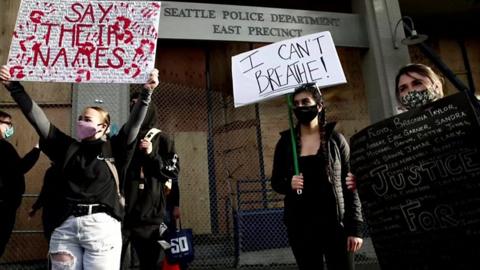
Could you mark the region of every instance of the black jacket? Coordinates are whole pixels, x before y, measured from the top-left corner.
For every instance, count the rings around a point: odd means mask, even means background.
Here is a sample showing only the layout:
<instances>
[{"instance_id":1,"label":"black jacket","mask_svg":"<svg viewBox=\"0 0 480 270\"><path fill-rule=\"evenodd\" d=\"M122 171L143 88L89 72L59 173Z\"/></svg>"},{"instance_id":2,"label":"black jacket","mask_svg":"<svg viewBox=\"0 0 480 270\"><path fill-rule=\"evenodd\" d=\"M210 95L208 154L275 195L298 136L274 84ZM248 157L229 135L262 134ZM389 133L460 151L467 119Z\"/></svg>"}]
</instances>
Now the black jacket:
<instances>
[{"instance_id":1,"label":"black jacket","mask_svg":"<svg viewBox=\"0 0 480 270\"><path fill-rule=\"evenodd\" d=\"M127 229L142 226L158 225L164 221L166 202L164 190L165 182L169 180L176 181L179 171L179 162L178 157L175 151L174 143L166 133L160 131L152 140L152 152L148 155L138 149L138 144L132 160L127 172L127 176L125 186L126 208L126 214L124 224ZM147 131L140 131L138 141ZM143 171L143 179L141 176L141 168Z\"/></svg>"},{"instance_id":2,"label":"black jacket","mask_svg":"<svg viewBox=\"0 0 480 270\"><path fill-rule=\"evenodd\" d=\"M336 123L330 123L325 126L325 133L327 140L327 144L325 156L328 156L327 173L329 181L332 185L333 192L336 199L338 223L344 227L348 236L356 236L361 237L363 228L363 219L361 211L361 204L357 192L353 192L347 189L345 181L345 177L349 171L349 157L350 153L349 146L343 135L333 130ZM290 135L290 131L286 130L281 133L281 137L276 146L274 157L274 161L271 181L272 187L276 192L286 195L284 199L285 206L284 213L284 219L287 226L296 222L300 218L309 218L314 219L314 216L308 217L300 217L298 209L305 206L301 205L299 197L291 187L291 179L294 174L293 159ZM297 128L297 152L301 149L300 143L298 139L299 130Z\"/></svg>"},{"instance_id":3,"label":"black jacket","mask_svg":"<svg viewBox=\"0 0 480 270\"><path fill-rule=\"evenodd\" d=\"M62 184L57 187L67 203L58 206L61 210L65 219L70 215L73 208L77 204L92 204L99 203L107 206L109 214L120 221L125 211L120 204L117 189L117 185L113 175L104 159L106 158L104 148L107 143L100 139L93 141L85 141L79 142L61 131L51 123L41 108L28 95L21 84L13 81L7 88L13 98L17 103L25 116L39 134L41 150L55 163L64 167L61 173ZM151 99L151 91L144 89L139 100L134 106L128 121L123 125L118 134L110 137L109 142L112 154L108 158L114 157L117 170L121 181L126 174L126 169L132 156L135 145L135 140Z\"/></svg>"},{"instance_id":4,"label":"black jacket","mask_svg":"<svg viewBox=\"0 0 480 270\"><path fill-rule=\"evenodd\" d=\"M0 139L0 203L4 203L9 205L15 209L20 205L25 188L25 181L24 174L28 172L34 165L38 159L41 151L37 148L34 148L22 158L18 154L14 147L9 142L4 139Z\"/></svg>"}]
</instances>

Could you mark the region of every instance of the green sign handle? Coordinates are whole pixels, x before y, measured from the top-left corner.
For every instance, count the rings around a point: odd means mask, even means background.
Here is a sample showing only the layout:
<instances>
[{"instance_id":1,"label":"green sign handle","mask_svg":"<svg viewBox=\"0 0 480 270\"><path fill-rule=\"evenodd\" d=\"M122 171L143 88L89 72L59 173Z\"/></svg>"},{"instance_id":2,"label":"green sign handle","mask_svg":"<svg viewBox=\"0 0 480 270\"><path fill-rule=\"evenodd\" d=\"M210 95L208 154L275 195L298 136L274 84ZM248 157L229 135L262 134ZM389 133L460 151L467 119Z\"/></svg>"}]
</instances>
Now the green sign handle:
<instances>
[{"instance_id":1,"label":"green sign handle","mask_svg":"<svg viewBox=\"0 0 480 270\"><path fill-rule=\"evenodd\" d=\"M292 150L293 156L294 169L295 175L299 175L299 168L297 150L296 140L295 136L293 120L292 114L293 104L292 98L292 94L288 94L287 97L288 110L289 122L290 133ZM300 195L302 194L302 189L297 189L297 194Z\"/></svg>"}]
</instances>

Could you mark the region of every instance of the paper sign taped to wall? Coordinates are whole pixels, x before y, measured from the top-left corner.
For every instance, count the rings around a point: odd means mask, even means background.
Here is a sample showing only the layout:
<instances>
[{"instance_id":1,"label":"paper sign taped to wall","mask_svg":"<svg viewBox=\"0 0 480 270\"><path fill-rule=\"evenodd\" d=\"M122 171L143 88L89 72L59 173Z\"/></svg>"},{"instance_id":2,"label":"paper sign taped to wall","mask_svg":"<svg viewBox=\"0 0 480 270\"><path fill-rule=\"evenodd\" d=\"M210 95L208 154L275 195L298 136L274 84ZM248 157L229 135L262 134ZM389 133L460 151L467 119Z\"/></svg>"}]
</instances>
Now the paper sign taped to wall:
<instances>
[{"instance_id":1,"label":"paper sign taped to wall","mask_svg":"<svg viewBox=\"0 0 480 270\"><path fill-rule=\"evenodd\" d=\"M159 18L160 14L160 2L146 1L91 1L53 0L49 1L31 0L22 0L19 10L8 59L12 80L34 81L108 83L143 83L147 81L149 73L154 67Z\"/></svg>"},{"instance_id":2,"label":"paper sign taped to wall","mask_svg":"<svg viewBox=\"0 0 480 270\"><path fill-rule=\"evenodd\" d=\"M346 79L333 42L330 32L326 31L297 38L282 41L240 54L232 57L232 72L234 99L235 107L246 105L293 92L296 87L304 83L315 82L321 87L326 87L346 83Z\"/></svg>"}]
</instances>

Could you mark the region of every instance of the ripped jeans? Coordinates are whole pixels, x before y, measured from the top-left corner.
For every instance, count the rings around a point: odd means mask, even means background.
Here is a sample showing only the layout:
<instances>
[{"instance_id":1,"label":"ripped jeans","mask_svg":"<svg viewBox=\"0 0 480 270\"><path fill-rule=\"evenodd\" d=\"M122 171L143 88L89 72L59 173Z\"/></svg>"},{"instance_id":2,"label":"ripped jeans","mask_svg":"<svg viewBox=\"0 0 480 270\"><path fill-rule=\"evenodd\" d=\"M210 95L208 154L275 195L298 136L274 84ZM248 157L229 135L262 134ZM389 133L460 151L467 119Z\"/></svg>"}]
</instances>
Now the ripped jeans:
<instances>
[{"instance_id":1,"label":"ripped jeans","mask_svg":"<svg viewBox=\"0 0 480 270\"><path fill-rule=\"evenodd\" d=\"M49 248L50 259L53 270L67 269L70 270L93 269L98 270L118 270L120 267L120 261L122 245L121 224L118 220L105 213L97 213L78 217L71 216L55 229L51 237ZM63 259L59 259L58 255L63 255Z\"/></svg>"}]
</instances>

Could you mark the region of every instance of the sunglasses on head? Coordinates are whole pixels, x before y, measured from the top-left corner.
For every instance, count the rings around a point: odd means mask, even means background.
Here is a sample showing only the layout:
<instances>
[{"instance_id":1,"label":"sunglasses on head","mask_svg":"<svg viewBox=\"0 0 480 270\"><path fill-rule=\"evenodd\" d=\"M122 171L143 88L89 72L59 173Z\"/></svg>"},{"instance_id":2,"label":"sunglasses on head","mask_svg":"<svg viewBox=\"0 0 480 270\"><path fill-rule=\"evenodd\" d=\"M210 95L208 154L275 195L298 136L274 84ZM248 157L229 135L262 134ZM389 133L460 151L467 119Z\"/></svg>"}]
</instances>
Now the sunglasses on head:
<instances>
[{"instance_id":1,"label":"sunglasses on head","mask_svg":"<svg viewBox=\"0 0 480 270\"><path fill-rule=\"evenodd\" d=\"M312 88L317 88L316 85L316 83L314 82L308 82L310 83L305 83L298 86L297 89L305 89L310 88L314 87Z\"/></svg>"},{"instance_id":2,"label":"sunglasses on head","mask_svg":"<svg viewBox=\"0 0 480 270\"><path fill-rule=\"evenodd\" d=\"M300 90L308 89L313 88L317 90L320 94L321 96L321 92L319 88L316 83L317 82L310 82L302 84L295 88L295 91Z\"/></svg>"}]
</instances>

